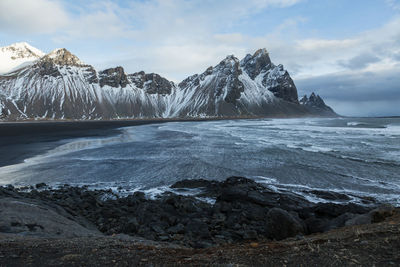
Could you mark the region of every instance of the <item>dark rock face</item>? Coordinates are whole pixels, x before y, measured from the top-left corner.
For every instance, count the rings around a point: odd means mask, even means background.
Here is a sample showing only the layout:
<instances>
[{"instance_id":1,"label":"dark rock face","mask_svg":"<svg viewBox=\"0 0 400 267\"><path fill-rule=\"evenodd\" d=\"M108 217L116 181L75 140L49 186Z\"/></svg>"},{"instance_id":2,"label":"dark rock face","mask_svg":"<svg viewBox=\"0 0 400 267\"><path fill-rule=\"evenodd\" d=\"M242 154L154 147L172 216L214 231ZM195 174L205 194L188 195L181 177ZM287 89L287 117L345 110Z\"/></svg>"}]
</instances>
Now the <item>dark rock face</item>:
<instances>
[{"instance_id":1,"label":"dark rock face","mask_svg":"<svg viewBox=\"0 0 400 267\"><path fill-rule=\"evenodd\" d=\"M289 102L298 103L298 98L297 89L294 83L289 74L286 70L284 70L282 65L278 65L277 68L278 68L278 72L284 72L284 74L283 75L275 76L275 74L273 71L270 75L270 78L264 77L263 81L262 81L264 86L269 86L269 90L274 93L275 96ZM271 80L271 76L273 77Z\"/></svg>"},{"instance_id":2,"label":"dark rock face","mask_svg":"<svg viewBox=\"0 0 400 267\"><path fill-rule=\"evenodd\" d=\"M0 107L0 119L2 119L6 118L8 114L6 110Z\"/></svg>"},{"instance_id":3,"label":"dark rock face","mask_svg":"<svg viewBox=\"0 0 400 267\"><path fill-rule=\"evenodd\" d=\"M255 79L261 72L266 71L272 68L273 65L271 61L268 53L266 49L264 48L265 49L260 49L255 52L254 55L247 54L245 58L241 61L241 66L246 73L247 71L247 73L251 79Z\"/></svg>"},{"instance_id":4,"label":"dark rock face","mask_svg":"<svg viewBox=\"0 0 400 267\"><path fill-rule=\"evenodd\" d=\"M273 92L275 96L289 102L298 104L298 98L297 89L295 85L288 72L284 70L283 65L275 66L271 61L268 53L266 49L260 49L253 55L248 54L240 63L242 69L248 74L250 78L254 80L259 74L263 75L262 80L263 86L267 86L269 91Z\"/></svg>"},{"instance_id":5,"label":"dark rock face","mask_svg":"<svg viewBox=\"0 0 400 267\"><path fill-rule=\"evenodd\" d=\"M311 97L307 97L305 94L303 97L300 101L300 104L307 108L308 111L312 114L326 116L337 116L337 115L333 110L333 109L326 105L322 98L318 95L317 96L314 92L309 96Z\"/></svg>"},{"instance_id":6,"label":"dark rock face","mask_svg":"<svg viewBox=\"0 0 400 267\"><path fill-rule=\"evenodd\" d=\"M91 84L95 84L99 82L96 70L91 66L89 66L84 69L84 76L87 81Z\"/></svg>"},{"instance_id":7,"label":"dark rock face","mask_svg":"<svg viewBox=\"0 0 400 267\"><path fill-rule=\"evenodd\" d=\"M143 89L149 94L160 94L164 95L171 94L172 86L173 88L173 83L157 74L153 73L147 75L144 71L128 75L129 80L139 88Z\"/></svg>"},{"instance_id":8,"label":"dark rock face","mask_svg":"<svg viewBox=\"0 0 400 267\"><path fill-rule=\"evenodd\" d=\"M195 75L190 76L178 84L178 87L183 88L188 88L188 87L193 85L195 86L199 86L199 83L200 79L198 79L199 74L195 74ZM211 68L212 70L212 67L209 67L209 69Z\"/></svg>"},{"instance_id":9,"label":"dark rock face","mask_svg":"<svg viewBox=\"0 0 400 267\"><path fill-rule=\"evenodd\" d=\"M216 66L214 67L209 67L206 71L199 75L195 75L188 78L179 84L179 87L184 88L187 86L191 86L192 88L198 86L194 90L201 92L210 92L207 94L210 94L212 99L218 98L225 94L224 100L226 103L235 104L236 100L240 98L241 94L244 90L244 85L239 79L239 77L242 73L239 60L232 55L227 57ZM203 86L199 85L204 81L210 79L211 79L211 83L207 83Z\"/></svg>"},{"instance_id":10,"label":"dark rock face","mask_svg":"<svg viewBox=\"0 0 400 267\"><path fill-rule=\"evenodd\" d=\"M45 75L56 77L60 77L62 76L57 67L53 62L49 61L41 61L36 64L35 65L36 68L37 66L38 72L41 76L47 76Z\"/></svg>"},{"instance_id":11,"label":"dark rock face","mask_svg":"<svg viewBox=\"0 0 400 267\"><path fill-rule=\"evenodd\" d=\"M175 190L200 189L196 196L185 196L167 192L154 199L148 199L141 191L124 197L119 197L110 190L100 190L90 191L84 188L79 188L66 186L51 191L46 184L39 184L28 193L9 187L0 188L0 204L2 199L13 199L31 203L51 209L51 214L58 213L57 222L64 216L71 226L66 234L73 237L75 229L80 233L85 232L83 227L91 230L87 234L93 233L93 226L103 233L109 235L122 233L159 241L166 241L198 248L202 248L221 243L268 238L279 240L300 235L326 231L347 225L378 222L393 214L393 207L387 206L378 208L362 206L350 203L344 204L323 203L315 204L309 202L301 196L287 192L275 192L252 180L241 177L232 177L222 182L202 180L183 180L171 186ZM19 230L41 233L45 231L35 224L58 229L54 224L54 220L49 222L27 216L22 225L8 226L9 220L2 224L0 218L0 232ZM214 204L201 201L199 197L216 199Z\"/></svg>"},{"instance_id":12,"label":"dark rock face","mask_svg":"<svg viewBox=\"0 0 400 267\"><path fill-rule=\"evenodd\" d=\"M299 234L304 234L304 227L299 219L294 216L286 211L278 208L271 208L267 214L266 225L266 229L270 238L278 240L281 240L286 238L295 236Z\"/></svg>"},{"instance_id":13,"label":"dark rock face","mask_svg":"<svg viewBox=\"0 0 400 267\"><path fill-rule=\"evenodd\" d=\"M353 216L350 220L346 221L345 224L346 226L359 225L373 223L378 223L383 221L388 217L392 216L394 213L394 207L393 207L389 205L384 205L374 209L367 213Z\"/></svg>"},{"instance_id":14,"label":"dark rock face","mask_svg":"<svg viewBox=\"0 0 400 267\"><path fill-rule=\"evenodd\" d=\"M227 58L228 59L220 63L216 68L221 68L218 71L222 72L226 76L221 79L217 82L216 89L216 97L220 96L223 92L224 87L230 88L229 89L224 99L228 103L236 104L236 100L240 98L241 94L244 90L244 85L239 79L239 75L243 74L241 68L240 70L240 65L238 60L232 56ZM232 61L234 62L232 65Z\"/></svg>"},{"instance_id":15,"label":"dark rock face","mask_svg":"<svg viewBox=\"0 0 400 267\"><path fill-rule=\"evenodd\" d=\"M89 225L87 224L84 226L71 219L68 218L69 215L60 207L48 206L43 203L38 203L35 201L24 199L18 199L18 200L11 198L0 198L0 209L2 215L0 219L0 232L11 234L19 234L24 236L55 237L62 238L71 237L94 236L99 236L103 235L96 229L88 229Z\"/></svg>"},{"instance_id":16,"label":"dark rock face","mask_svg":"<svg viewBox=\"0 0 400 267\"><path fill-rule=\"evenodd\" d=\"M100 87L102 87L106 85L113 87L117 87L121 86L123 89L129 82L123 68L121 67L117 67L115 68L110 68L103 71L99 72L99 79Z\"/></svg>"}]
</instances>

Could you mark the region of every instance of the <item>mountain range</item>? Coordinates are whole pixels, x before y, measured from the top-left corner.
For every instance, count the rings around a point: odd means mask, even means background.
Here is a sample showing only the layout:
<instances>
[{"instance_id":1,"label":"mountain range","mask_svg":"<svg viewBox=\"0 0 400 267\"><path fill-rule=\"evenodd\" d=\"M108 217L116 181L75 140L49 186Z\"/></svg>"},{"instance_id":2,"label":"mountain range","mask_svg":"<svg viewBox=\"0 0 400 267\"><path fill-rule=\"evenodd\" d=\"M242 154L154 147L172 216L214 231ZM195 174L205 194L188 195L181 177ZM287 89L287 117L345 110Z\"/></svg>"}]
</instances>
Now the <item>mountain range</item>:
<instances>
[{"instance_id":1,"label":"mountain range","mask_svg":"<svg viewBox=\"0 0 400 267\"><path fill-rule=\"evenodd\" d=\"M177 84L155 73L138 72L128 75L121 66L100 71L82 61L66 49L58 49L46 54L26 43L17 43L0 49L0 119L5 120L51 119L56 120L83 120L149 118L177 118L286 117L317 116L338 116L319 96L313 94L309 97L305 96L299 101L296 87L289 74L282 65L273 64L266 49L261 49L241 60L232 55L228 56L215 66L207 68L203 73L190 76Z\"/></svg>"}]
</instances>

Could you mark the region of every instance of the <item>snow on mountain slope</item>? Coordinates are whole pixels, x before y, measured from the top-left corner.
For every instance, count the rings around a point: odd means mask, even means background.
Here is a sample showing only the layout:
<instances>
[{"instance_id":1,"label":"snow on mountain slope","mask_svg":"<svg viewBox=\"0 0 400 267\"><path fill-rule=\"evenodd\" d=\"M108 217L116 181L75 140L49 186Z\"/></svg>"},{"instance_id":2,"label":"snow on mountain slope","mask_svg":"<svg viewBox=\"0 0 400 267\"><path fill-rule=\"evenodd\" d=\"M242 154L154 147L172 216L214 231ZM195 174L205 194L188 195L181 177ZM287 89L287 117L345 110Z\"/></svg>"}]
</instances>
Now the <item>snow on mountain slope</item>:
<instances>
[{"instance_id":1,"label":"snow on mountain slope","mask_svg":"<svg viewBox=\"0 0 400 267\"><path fill-rule=\"evenodd\" d=\"M297 101L297 90L287 71L280 65L276 66L271 62L265 49L259 50L253 55L248 55L240 61L232 55L227 57L214 67L209 67L205 72L188 77L178 85L154 73L148 74L141 72L126 74L121 66L99 71L88 65L65 49L57 49L46 55L43 55L24 67L0 77L0 118L8 120L33 119L77 119L81 120L94 119L141 118L227 117L250 116L301 116L309 114L307 108ZM36 58L41 53L32 48L28 58Z\"/></svg>"},{"instance_id":2,"label":"snow on mountain slope","mask_svg":"<svg viewBox=\"0 0 400 267\"><path fill-rule=\"evenodd\" d=\"M43 56L45 56L43 52L35 48L24 42L20 43L16 43L9 46L3 47L0 48L0 75L13 71L28 65Z\"/></svg>"},{"instance_id":3,"label":"snow on mountain slope","mask_svg":"<svg viewBox=\"0 0 400 267\"><path fill-rule=\"evenodd\" d=\"M86 65L75 56L65 49L58 49L44 56L33 64L14 73L0 77L0 101L2 105L1 113L10 119L46 118L53 119L102 119L144 117L161 117L170 98L170 93L175 89L175 85L156 74L148 75L141 73L126 75L122 67L113 68L98 72L91 65ZM142 84L138 82L144 74L146 80ZM164 87L166 83L170 86L168 90Z\"/></svg>"},{"instance_id":4,"label":"snow on mountain slope","mask_svg":"<svg viewBox=\"0 0 400 267\"><path fill-rule=\"evenodd\" d=\"M217 116L221 117L228 116L280 116L305 115L306 111L298 104L297 95L297 90L287 71L280 65L276 66L270 62L268 53L264 48L258 51L253 55L247 55L244 59L240 61L232 55L227 57L216 66L208 68L205 72L199 75L194 75L186 79L179 84L180 93L174 98L174 103L175 111L169 115L174 117L195 116Z\"/></svg>"}]
</instances>

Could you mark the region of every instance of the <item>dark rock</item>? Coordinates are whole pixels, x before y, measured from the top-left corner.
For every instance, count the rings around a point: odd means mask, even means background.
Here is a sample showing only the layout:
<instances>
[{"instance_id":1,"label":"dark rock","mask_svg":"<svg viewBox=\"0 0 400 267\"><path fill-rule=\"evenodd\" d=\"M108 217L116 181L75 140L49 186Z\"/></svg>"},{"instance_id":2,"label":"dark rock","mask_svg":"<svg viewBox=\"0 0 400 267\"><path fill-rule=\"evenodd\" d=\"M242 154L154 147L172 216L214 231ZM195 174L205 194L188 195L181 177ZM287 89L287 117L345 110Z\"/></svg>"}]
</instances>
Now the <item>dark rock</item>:
<instances>
[{"instance_id":1,"label":"dark rock","mask_svg":"<svg viewBox=\"0 0 400 267\"><path fill-rule=\"evenodd\" d=\"M351 200L351 197L345 194L343 194L335 192L327 191L313 190L309 192L319 197L327 200L342 201L346 201Z\"/></svg>"},{"instance_id":2,"label":"dark rock","mask_svg":"<svg viewBox=\"0 0 400 267\"><path fill-rule=\"evenodd\" d=\"M165 193L155 199L146 198L143 192L137 192L125 197L119 197L109 190L97 190L91 191L86 187L77 187L65 186L58 189L50 189L46 187L28 192L24 192L12 187L0 187L0 200L7 198L34 201L35 205L46 208L39 212L45 212L49 209L58 214L72 226L68 229L82 229L98 230L109 235L124 233L153 240L166 241L197 247L206 247L213 244L264 238L282 239L298 235L328 231L342 226L382 221L393 213L393 207L388 206L375 209L350 203L346 204L323 203L313 204L300 196L289 192L276 192L263 185L242 177L230 177L224 181L186 180L173 184L175 190L199 189L199 196L216 197L215 204L205 203L193 196L176 195L170 192ZM0 230L4 232L39 234L50 231L55 235L65 235L65 231L58 228L53 232L54 226L40 220L11 220L10 216L4 223L0 223ZM330 198L345 198L340 195L326 194ZM0 218L0 222L4 214L2 210Z\"/></svg>"},{"instance_id":3,"label":"dark rock","mask_svg":"<svg viewBox=\"0 0 400 267\"><path fill-rule=\"evenodd\" d=\"M369 212L369 214L371 217L371 222L374 223L378 223L383 221L388 217L392 216L394 213L395 209L393 206L389 205L383 205Z\"/></svg>"},{"instance_id":4,"label":"dark rock","mask_svg":"<svg viewBox=\"0 0 400 267\"><path fill-rule=\"evenodd\" d=\"M164 95L171 94L172 89L174 85L174 83L164 78L159 75L154 73L148 74L142 71L143 72L139 72L132 74L128 75L129 80L139 88L140 88L146 91L146 93L151 94L160 94Z\"/></svg>"},{"instance_id":5,"label":"dark rock","mask_svg":"<svg viewBox=\"0 0 400 267\"><path fill-rule=\"evenodd\" d=\"M332 229L336 229L345 226L347 221L351 220L359 215L354 215L356 214L346 212L346 213L343 214L333 219L328 221L324 230L327 231Z\"/></svg>"},{"instance_id":6,"label":"dark rock","mask_svg":"<svg viewBox=\"0 0 400 267\"><path fill-rule=\"evenodd\" d=\"M313 207L311 209L315 214L321 217L335 218L347 212L349 213L358 214L363 214L369 212L371 208L366 207L351 203L343 205L339 204L331 203L321 203L317 204Z\"/></svg>"},{"instance_id":7,"label":"dark rock","mask_svg":"<svg viewBox=\"0 0 400 267\"><path fill-rule=\"evenodd\" d=\"M0 229L8 233L17 234L24 234L29 233L29 235L40 237L68 237L91 236L102 235L96 230L88 229L76 221L68 218L66 212L58 206L59 209L46 205L46 202L32 199L24 199L20 198L17 202L15 199L5 197L7 198L0 198L0 208L1 212L0 221ZM86 221L87 225L90 224Z\"/></svg>"},{"instance_id":8,"label":"dark rock","mask_svg":"<svg viewBox=\"0 0 400 267\"><path fill-rule=\"evenodd\" d=\"M132 218L126 223L124 231L126 233L135 233L137 232L139 228L139 224L136 218L134 218L136 217Z\"/></svg>"},{"instance_id":9,"label":"dark rock","mask_svg":"<svg viewBox=\"0 0 400 267\"><path fill-rule=\"evenodd\" d=\"M193 245L193 247L199 249L208 248L212 246L213 245L209 242L203 241L196 241Z\"/></svg>"},{"instance_id":10,"label":"dark rock","mask_svg":"<svg viewBox=\"0 0 400 267\"><path fill-rule=\"evenodd\" d=\"M321 116L338 116L333 110L331 107L327 106L321 97L313 92L310 96L311 97L307 97L305 94L303 97L300 101L299 103L303 106L312 114L318 115Z\"/></svg>"},{"instance_id":11,"label":"dark rock","mask_svg":"<svg viewBox=\"0 0 400 267\"><path fill-rule=\"evenodd\" d=\"M243 239L248 240L254 240L258 238L257 232L254 230L245 230L243 234Z\"/></svg>"},{"instance_id":12,"label":"dark rock","mask_svg":"<svg viewBox=\"0 0 400 267\"><path fill-rule=\"evenodd\" d=\"M209 188L213 186L218 186L219 183L218 182L202 179L186 179L177 182L170 186L172 188L191 188L189 189L198 188Z\"/></svg>"},{"instance_id":13,"label":"dark rock","mask_svg":"<svg viewBox=\"0 0 400 267\"><path fill-rule=\"evenodd\" d=\"M369 214L364 214L360 215L357 215L344 223L346 224L344 225L348 226L361 225L366 224L370 224L371 222L371 215Z\"/></svg>"},{"instance_id":14,"label":"dark rock","mask_svg":"<svg viewBox=\"0 0 400 267\"><path fill-rule=\"evenodd\" d=\"M165 232L162 226L160 225L153 225L152 224L151 229L159 235L164 235L165 233Z\"/></svg>"},{"instance_id":15,"label":"dark rock","mask_svg":"<svg viewBox=\"0 0 400 267\"><path fill-rule=\"evenodd\" d=\"M286 211L278 208L274 208L270 210L267 215L265 227L269 237L277 240L281 240L286 238L291 237L304 233L303 225L296 218Z\"/></svg>"},{"instance_id":16,"label":"dark rock","mask_svg":"<svg viewBox=\"0 0 400 267\"><path fill-rule=\"evenodd\" d=\"M266 49L258 49L254 54L254 55L247 54L245 58L241 61L241 66L247 73L251 79L254 79L263 71L271 69L272 65L272 63L268 53Z\"/></svg>"},{"instance_id":17,"label":"dark rock","mask_svg":"<svg viewBox=\"0 0 400 267\"><path fill-rule=\"evenodd\" d=\"M35 185L36 189L38 189L42 188L47 187L47 184L43 183L39 183Z\"/></svg>"},{"instance_id":18,"label":"dark rock","mask_svg":"<svg viewBox=\"0 0 400 267\"><path fill-rule=\"evenodd\" d=\"M96 70L91 66L87 66L83 73L84 76L87 81L91 84L98 83L99 81L98 79Z\"/></svg>"},{"instance_id":19,"label":"dark rock","mask_svg":"<svg viewBox=\"0 0 400 267\"><path fill-rule=\"evenodd\" d=\"M159 235L158 240L163 241L168 241L170 238L167 236L160 236Z\"/></svg>"},{"instance_id":20,"label":"dark rock","mask_svg":"<svg viewBox=\"0 0 400 267\"><path fill-rule=\"evenodd\" d=\"M54 63L47 61L40 61L34 65L37 69L39 71L37 71L39 75L44 76L60 77L62 76L57 67Z\"/></svg>"},{"instance_id":21,"label":"dark rock","mask_svg":"<svg viewBox=\"0 0 400 267\"><path fill-rule=\"evenodd\" d=\"M105 86L106 85L117 88L117 87L121 87L124 88L129 82L123 68L121 67L118 67L114 68L110 68L99 72L99 82L101 87Z\"/></svg>"},{"instance_id":22,"label":"dark rock","mask_svg":"<svg viewBox=\"0 0 400 267\"><path fill-rule=\"evenodd\" d=\"M191 233L193 236L197 236L203 238L208 238L210 237L210 233L208 227L209 226L205 223L200 221L192 220L194 221L191 221L186 225L185 230L187 233Z\"/></svg>"},{"instance_id":23,"label":"dark rock","mask_svg":"<svg viewBox=\"0 0 400 267\"><path fill-rule=\"evenodd\" d=\"M297 209L309 207L310 203L301 196L288 192L284 194L275 192L254 181L253 180L241 177L231 177L220 184L220 194L217 199L217 203L222 201L231 202L235 201L244 202L248 202L269 208L278 207L287 210L297 210Z\"/></svg>"},{"instance_id":24,"label":"dark rock","mask_svg":"<svg viewBox=\"0 0 400 267\"><path fill-rule=\"evenodd\" d=\"M271 71L272 73L267 73L262 81L263 85L268 87L268 90L272 92L275 96L289 102L293 103L298 104L298 98L297 89L293 81L288 72L284 69L282 65L279 65L274 68L278 68ZM271 79L271 75L276 77Z\"/></svg>"},{"instance_id":25,"label":"dark rock","mask_svg":"<svg viewBox=\"0 0 400 267\"><path fill-rule=\"evenodd\" d=\"M167 229L167 232L171 234L183 234L185 231L185 226L183 224L179 223L178 224Z\"/></svg>"}]
</instances>

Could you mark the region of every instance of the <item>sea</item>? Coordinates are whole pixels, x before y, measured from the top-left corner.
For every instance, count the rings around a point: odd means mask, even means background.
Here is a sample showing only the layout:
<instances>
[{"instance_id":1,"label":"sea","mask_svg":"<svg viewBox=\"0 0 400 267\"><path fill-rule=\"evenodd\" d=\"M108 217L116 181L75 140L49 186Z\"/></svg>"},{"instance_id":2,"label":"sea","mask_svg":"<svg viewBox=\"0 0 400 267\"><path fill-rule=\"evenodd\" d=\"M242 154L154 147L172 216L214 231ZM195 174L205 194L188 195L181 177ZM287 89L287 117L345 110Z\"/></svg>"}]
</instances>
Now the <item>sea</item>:
<instances>
[{"instance_id":1,"label":"sea","mask_svg":"<svg viewBox=\"0 0 400 267\"><path fill-rule=\"evenodd\" d=\"M110 136L78 137L56 141L54 148L35 156L24 159L22 163L0 167L0 185L11 184L15 186L32 185L43 182L53 187L58 187L67 184L77 186L87 186L92 189L110 189L119 194L127 194L140 190L153 197L166 191L171 191L170 185L182 179L193 179L224 180L231 176L240 176L253 179L276 191L290 191L301 195L314 202L327 202L311 192L315 190L335 192L347 194L353 202L359 202L367 196L382 202L400 206L400 118L303 118L301 119L258 119L179 122L171 122L120 128L117 134Z\"/></svg>"}]
</instances>

